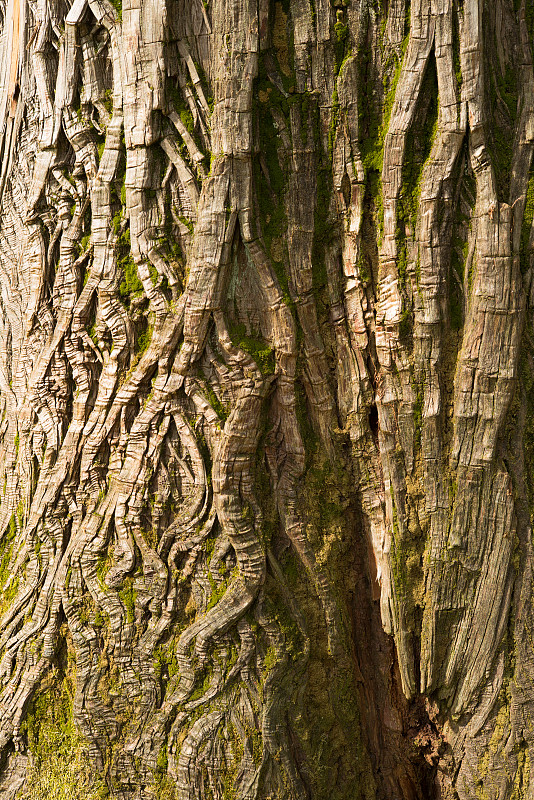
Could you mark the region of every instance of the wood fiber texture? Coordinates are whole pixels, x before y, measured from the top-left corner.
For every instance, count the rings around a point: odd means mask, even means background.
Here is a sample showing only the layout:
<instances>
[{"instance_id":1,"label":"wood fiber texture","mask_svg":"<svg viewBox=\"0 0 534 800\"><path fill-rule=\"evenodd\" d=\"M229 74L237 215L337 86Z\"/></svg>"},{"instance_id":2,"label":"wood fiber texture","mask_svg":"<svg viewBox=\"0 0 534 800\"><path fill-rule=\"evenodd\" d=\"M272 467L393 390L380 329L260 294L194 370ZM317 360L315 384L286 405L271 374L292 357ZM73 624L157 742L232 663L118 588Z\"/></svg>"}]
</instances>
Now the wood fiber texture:
<instances>
[{"instance_id":1,"label":"wood fiber texture","mask_svg":"<svg viewBox=\"0 0 534 800\"><path fill-rule=\"evenodd\" d=\"M0 0L0 799L5 800L491 800L534 800L534 688L532 511L534 507L534 69L534 6L531 0L52 0Z\"/></svg>"}]
</instances>

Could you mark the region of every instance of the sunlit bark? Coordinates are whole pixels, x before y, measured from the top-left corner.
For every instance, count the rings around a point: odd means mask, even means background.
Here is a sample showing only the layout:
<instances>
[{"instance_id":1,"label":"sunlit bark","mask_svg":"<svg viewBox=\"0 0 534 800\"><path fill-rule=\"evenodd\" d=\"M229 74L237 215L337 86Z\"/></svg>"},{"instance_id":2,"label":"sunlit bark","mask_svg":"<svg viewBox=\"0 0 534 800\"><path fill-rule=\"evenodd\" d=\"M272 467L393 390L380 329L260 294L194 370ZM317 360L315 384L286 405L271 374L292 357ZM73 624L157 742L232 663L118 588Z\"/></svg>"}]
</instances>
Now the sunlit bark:
<instances>
[{"instance_id":1,"label":"sunlit bark","mask_svg":"<svg viewBox=\"0 0 534 800\"><path fill-rule=\"evenodd\" d=\"M1 797L47 797L46 781L69 751L86 770L66 796L215 800L530 797L530 752L534 728L530 509L533 363L530 328L534 117L533 10L527 0L445 0L375 3L364 0L144 0L0 0L0 114L2 129L0 192L0 536L0 699Z\"/></svg>"}]
</instances>

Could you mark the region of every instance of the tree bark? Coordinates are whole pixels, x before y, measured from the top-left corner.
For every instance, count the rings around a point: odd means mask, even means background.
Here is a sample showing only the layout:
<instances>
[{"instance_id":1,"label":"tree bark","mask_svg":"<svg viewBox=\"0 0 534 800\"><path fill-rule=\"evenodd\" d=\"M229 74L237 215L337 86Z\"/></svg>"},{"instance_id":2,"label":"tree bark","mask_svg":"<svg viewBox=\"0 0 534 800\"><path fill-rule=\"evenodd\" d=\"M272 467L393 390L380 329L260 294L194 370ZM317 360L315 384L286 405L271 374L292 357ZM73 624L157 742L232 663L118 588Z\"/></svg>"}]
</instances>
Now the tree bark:
<instances>
[{"instance_id":1,"label":"tree bark","mask_svg":"<svg viewBox=\"0 0 534 800\"><path fill-rule=\"evenodd\" d=\"M122 0L0 0L0 482L0 798L117 798L121 800L390 800L534 798L529 756L534 743L533 557L534 367L532 276L534 247L534 12L531 0Z\"/></svg>"}]
</instances>

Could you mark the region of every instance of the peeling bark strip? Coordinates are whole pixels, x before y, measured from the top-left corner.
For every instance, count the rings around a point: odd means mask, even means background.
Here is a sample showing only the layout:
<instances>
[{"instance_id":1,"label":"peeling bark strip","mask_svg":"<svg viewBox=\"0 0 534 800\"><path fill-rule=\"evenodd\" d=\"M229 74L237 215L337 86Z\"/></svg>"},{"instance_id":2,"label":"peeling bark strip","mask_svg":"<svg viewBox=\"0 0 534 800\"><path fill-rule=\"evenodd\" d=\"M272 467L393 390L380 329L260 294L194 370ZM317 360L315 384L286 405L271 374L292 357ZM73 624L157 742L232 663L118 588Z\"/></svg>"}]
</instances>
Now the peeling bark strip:
<instances>
[{"instance_id":1,"label":"peeling bark strip","mask_svg":"<svg viewBox=\"0 0 534 800\"><path fill-rule=\"evenodd\" d=\"M534 248L534 12L530 0L392 0L386 4L363 0L0 0L0 618L0 797L147 800L405 800L534 798L529 758L534 742L534 673L531 509L534 486L534 349L532 276Z\"/></svg>"}]
</instances>

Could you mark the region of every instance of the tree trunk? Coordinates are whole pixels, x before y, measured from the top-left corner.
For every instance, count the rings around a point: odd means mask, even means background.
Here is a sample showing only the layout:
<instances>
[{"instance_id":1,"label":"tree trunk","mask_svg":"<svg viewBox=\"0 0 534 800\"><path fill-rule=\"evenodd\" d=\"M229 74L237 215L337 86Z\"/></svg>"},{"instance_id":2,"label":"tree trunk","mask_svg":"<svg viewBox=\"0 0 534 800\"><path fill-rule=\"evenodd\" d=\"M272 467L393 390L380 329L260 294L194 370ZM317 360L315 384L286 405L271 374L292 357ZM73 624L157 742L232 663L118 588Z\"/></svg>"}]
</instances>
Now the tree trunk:
<instances>
[{"instance_id":1,"label":"tree trunk","mask_svg":"<svg viewBox=\"0 0 534 800\"><path fill-rule=\"evenodd\" d=\"M534 673L531 509L534 501L534 338L531 295L534 201L534 7L526 0L123 0L0 0L0 107L1 139L0 214L0 799L97 798L184 800L500 800L534 798Z\"/></svg>"}]
</instances>

